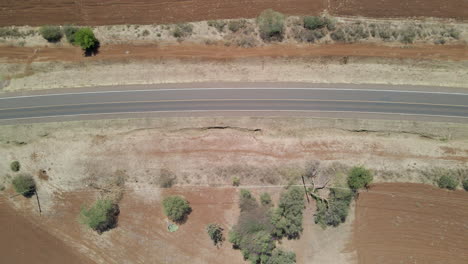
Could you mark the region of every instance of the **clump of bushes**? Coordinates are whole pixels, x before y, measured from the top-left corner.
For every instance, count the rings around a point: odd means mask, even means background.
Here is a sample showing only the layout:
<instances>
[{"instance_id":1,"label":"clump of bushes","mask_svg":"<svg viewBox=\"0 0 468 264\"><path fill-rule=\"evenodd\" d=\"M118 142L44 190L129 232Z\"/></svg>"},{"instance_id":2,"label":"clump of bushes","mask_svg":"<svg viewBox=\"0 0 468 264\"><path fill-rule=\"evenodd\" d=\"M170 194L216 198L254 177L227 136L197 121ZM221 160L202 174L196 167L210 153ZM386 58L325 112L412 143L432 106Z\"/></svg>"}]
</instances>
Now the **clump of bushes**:
<instances>
[{"instance_id":1,"label":"clump of bushes","mask_svg":"<svg viewBox=\"0 0 468 264\"><path fill-rule=\"evenodd\" d=\"M402 30L400 35L401 37L400 41L403 43L407 44L411 44L414 42L416 35L416 31L414 27L407 27Z\"/></svg>"},{"instance_id":2,"label":"clump of bushes","mask_svg":"<svg viewBox=\"0 0 468 264\"><path fill-rule=\"evenodd\" d=\"M208 26L216 28L218 32L223 32L225 27L227 24L227 22L223 20L211 20L207 22Z\"/></svg>"},{"instance_id":3,"label":"clump of bushes","mask_svg":"<svg viewBox=\"0 0 468 264\"><path fill-rule=\"evenodd\" d=\"M30 197L36 192L36 185L34 180L32 176L22 174L15 177L12 182L14 189L17 193L29 198Z\"/></svg>"},{"instance_id":4,"label":"clump of bushes","mask_svg":"<svg viewBox=\"0 0 468 264\"><path fill-rule=\"evenodd\" d=\"M303 19L304 27L308 29L313 30L326 26L326 21L324 18L317 16L305 16Z\"/></svg>"},{"instance_id":5,"label":"clump of bushes","mask_svg":"<svg viewBox=\"0 0 468 264\"><path fill-rule=\"evenodd\" d=\"M61 30L60 27L56 26L42 26L39 31L43 38L47 40L49 42L56 42L60 41L63 35Z\"/></svg>"},{"instance_id":6,"label":"clump of bushes","mask_svg":"<svg viewBox=\"0 0 468 264\"><path fill-rule=\"evenodd\" d=\"M117 225L117 218L120 211L118 205L111 201L112 200L103 199L99 200L93 205L90 208L82 207L79 218L79 222L100 233L104 232L113 228Z\"/></svg>"},{"instance_id":7,"label":"clump of bushes","mask_svg":"<svg viewBox=\"0 0 468 264\"><path fill-rule=\"evenodd\" d=\"M96 48L97 48L98 44L99 43L94 34L91 28L85 27L86 28L81 28L74 33L73 38L74 44L79 46L84 50L92 50Z\"/></svg>"},{"instance_id":8,"label":"clump of bushes","mask_svg":"<svg viewBox=\"0 0 468 264\"><path fill-rule=\"evenodd\" d=\"M348 179L347 180L348 186L354 191L365 187L367 188L372 181L373 179L372 172L369 170L361 166L357 166L352 168L348 175Z\"/></svg>"},{"instance_id":9,"label":"clump of bushes","mask_svg":"<svg viewBox=\"0 0 468 264\"><path fill-rule=\"evenodd\" d=\"M285 192L281 194L279 203L272 216L272 222L275 228L273 232L274 236L279 238L286 237L290 239L298 238L303 229L302 227L303 211L305 207L304 204L304 192L301 188L297 187L291 187Z\"/></svg>"},{"instance_id":10,"label":"clump of bushes","mask_svg":"<svg viewBox=\"0 0 468 264\"><path fill-rule=\"evenodd\" d=\"M263 193L260 195L260 199L262 206L272 206L272 201L271 196L267 193Z\"/></svg>"},{"instance_id":11,"label":"clump of bushes","mask_svg":"<svg viewBox=\"0 0 468 264\"><path fill-rule=\"evenodd\" d=\"M345 221L348 214L350 204L354 196L352 192L348 190L342 189L331 189L329 195L328 202L323 200L317 199L317 210L314 216L314 220L316 224L320 224L322 227L329 226L337 226Z\"/></svg>"},{"instance_id":12,"label":"clump of bushes","mask_svg":"<svg viewBox=\"0 0 468 264\"><path fill-rule=\"evenodd\" d=\"M13 172L17 172L19 171L21 166L20 165L19 161L13 161L12 163L11 161L10 168Z\"/></svg>"},{"instance_id":13,"label":"clump of bushes","mask_svg":"<svg viewBox=\"0 0 468 264\"><path fill-rule=\"evenodd\" d=\"M233 31L231 32L236 32L246 27L246 23L247 21L243 19L239 20L234 20L229 22L228 25L229 30Z\"/></svg>"},{"instance_id":14,"label":"clump of bushes","mask_svg":"<svg viewBox=\"0 0 468 264\"><path fill-rule=\"evenodd\" d=\"M75 35L79 28L71 25L67 25L63 27L63 30L67 39L69 43L74 44L75 42Z\"/></svg>"},{"instance_id":15,"label":"clump of bushes","mask_svg":"<svg viewBox=\"0 0 468 264\"><path fill-rule=\"evenodd\" d=\"M443 175L438 179L437 183L439 187L439 188L443 188L451 190L455 190L458 185L458 180L454 177L450 175Z\"/></svg>"},{"instance_id":16,"label":"clump of bushes","mask_svg":"<svg viewBox=\"0 0 468 264\"><path fill-rule=\"evenodd\" d=\"M465 191L468 191L468 178L466 178L462 181L462 185Z\"/></svg>"},{"instance_id":17,"label":"clump of bushes","mask_svg":"<svg viewBox=\"0 0 468 264\"><path fill-rule=\"evenodd\" d=\"M292 264L296 263L296 255L294 252L290 252L284 251L280 249L276 248L277 249L274 249L272 254L268 261L267 260L266 264Z\"/></svg>"},{"instance_id":18,"label":"clump of bushes","mask_svg":"<svg viewBox=\"0 0 468 264\"><path fill-rule=\"evenodd\" d=\"M168 218L172 221L177 222L184 222L189 213L190 214L192 210L188 202L183 198L179 196L170 196L166 198L163 201L164 212Z\"/></svg>"},{"instance_id":19,"label":"clump of bushes","mask_svg":"<svg viewBox=\"0 0 468 264\"><path fill-rule=\"evenodd\" d=\"M260 14L257 19L257 23L260 31L260 36L265 40L281 40L283 35L284 29L284 19L285 19L284 15L271 9L267 9Z\"/></svg>"},{"instance_id":20,"label":"clump of bushes","mask_svg":"<svg viewBox=\"0 0 468 264\"><path fill-rule=\"evenodd\" d=\"M210 238L213 242L215 246L217 246L224 241L223 233L223 229L220 225L212 223L207 225L206 230Z\"/></svg>"},{"instance_id":21,"label":"clump of bushes","mask_svg":"<svg viewBox=\"0 0 468 264\"><path fill-rule=\"evenodd\" d=\"M244 211L248 211L254 209L258 207L258 204L254 197L252 195L250 191L243 189L241 189L240 192L240 198L239 205L241 212Z\"/></svg>"},{"instance_id":22,"label":"clump of bushes","mask_svg":"<svg viewBox=\"0 0 468 264\"><path fill-rule=\"evenodd\" d=\"M183 23L175 25L175 27L172 32L172 34L175 38L182 39L190 36L193 32L193 25L188 23Z\"/></svg>"}]
</instances>

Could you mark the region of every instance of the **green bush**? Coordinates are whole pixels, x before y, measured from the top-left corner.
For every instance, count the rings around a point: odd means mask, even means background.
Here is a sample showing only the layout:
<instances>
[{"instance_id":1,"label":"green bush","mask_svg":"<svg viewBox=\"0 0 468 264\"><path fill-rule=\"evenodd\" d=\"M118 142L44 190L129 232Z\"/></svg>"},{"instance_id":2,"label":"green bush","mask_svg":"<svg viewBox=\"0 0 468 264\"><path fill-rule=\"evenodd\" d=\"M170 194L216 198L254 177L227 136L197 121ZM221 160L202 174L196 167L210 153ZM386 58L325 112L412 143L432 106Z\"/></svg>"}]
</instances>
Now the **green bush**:
<instances>
[{"instance_id":1,"label":"green bush","mask_svg":"<svg viewBox=\"0 0 468 264\"><path fill-rule=\"evenodd\" d=\"M244 259L248 260L252 263L266 263L269 259L275 246L274 241L270 233L264 230L261 230L257 232L242 234L233 230L229 234L229 240L234 246L236 248L240 249L244 257Z\"/></svg>"},{"instance_id":2,"label":"green bush","mask_svg":"<svg viewBox=\"0 0 468 264\"><path fill-rule=\"evenodd\" d=\"M400 40L402 43L409 44L413 43L415 38L416 38L416 32L414 28L412 27L407 27L401 31L401 38Z\"/></svg>"},{"instance_id":3,"label":"green bush","mask_svg":"<svg viewBox=\"0 0 468 264\"><path fill-rule=\"evenodd\" d=\"M17 193L22 195L26 197L30 197L35 193L36 189L36 185L34 179L29 175L24 175L22 174L15 177L12 182L14 189Z\"/></svg>"},{"instance_id":4,"label":"green bush","mask_svg":"<svg viewBox=\"0 0 468 264\"><path fill-rule=\"evenodd\" d=\"M193 32L193 25L191 24L186 23L182 23L176 25L172 32L172 34L175 38L182 39L190 36Z\"/></svg>"},{"instance_id":5,"label":"green bush","mask_svg":"<svg viewBox=\"0 0 468 264\"><path fill-rule=\"evenodd\" d=\"M274 212L272 216L272 222L275 228L272 234L276 237L281 238L285 236L290 239L294 239L299 237L303 229L302 224L303 219L304 201L304 191L299 187L291 187L286 191L281 194L280 199L278 206Z\"/></svg>"},{"instance_id":6,"label":"green bush","mask_svg":"<svg viewBox=\"0 0 468 264\"><path fill-rule=\"evenodd\" d=\"M468 191L468 178L465 178L462 182L462 183L464 190Z\"/></svg>"},{"instance_id":7,"label":"green bush","mask_svg":"<svg viewBox=\"0 0 468 264\"><path fill-rule=\"evenodd\" d=\"M451 190L455 190L458 185L458 181L455 177L447 175L444 175L439 178L437 183L438 183L439 188L443 188Z\"/></svg>"},{"instance_id":8,"label":"green bush","mask_svg":"<svg viewBox=\"0 0 468 264\"><path fill-rule=\"evenodd\" d=\"M60 41L63 35L61 30L60 27L56 26L42 26L39 31L43 38L47 40L49 42L56 42Z\"/></svg>"},{"instance_id":9,"label":"green bush","mask_svg":"<svg viewBox=\"0 0 468 264\"><path fill-rule=\"evenodd\" d=\"M79 46L84 50L89 50L94 49L98 45L98 41L95 36L91 28L86 27L84 28L80 28L74 35L74 44L78 45Z\"/></svg>"},{"instance_id":10,"label":"green bush","mask_svg":"<svg viewBox=\"0 0 468 264\"><path fill-rule=\"evenodd\" d=\"M228 25L229 30L233 31L231 32L236 32L246 27L246 20L242 19L243 20L234 20L229 22Z\"/></svg>"},{"instance_id":11,"label":"green bush","mask_svg":"<svg viewBox=\"0 0 468 264\"><path fill-rule=\"evenodd\" d=\"M115 227L117 223L117 217L119 213L119 209L117 204L115 204L110 200L98 200L94 205L89 208L82 207L79 218L79 222L100 233L106 231Z\"/></svg>"},{"instance_id":12,"label":"green bush","mask_svg":"<svg viewBox=\"0 0 468 264\"><path fill-rule=\"evenodd\" d=\"M372 182L373 178L371 171L365 168L360 166L357 166L352 168L348 175L348 180L347 178L348 186L353 190L357 190L361 188L366 187L366 189L371 182Z\"/></svg>"},{"instance_id":13,"label":"green bush","mask_svg":"<svg viewBox=\"0 0 468 264\"><path fill-rule=\"evenodd\" d=\"M206 228L208 234L210 238L213 242L215 246L216 246L221 243L224 240L223 235L223 228L218 225L219 224L208 224Z\"/></svg>"},{"instance_id":14,"label":"green bush","mask_svg":"<svg viewBox=\"0 0 468 264\"><path fill-rule=\"evenodd\" d=\"M267 264L292 264L296 263L296 254L293 252L288 252L277 248L278 249L273 250L271 257L270 257L266 263Z\"/></svg>"},{"instance_id":15,"label":"green bush","mask_svg":"<svg viewBox=\"0 0 468 264\"><path fill-rule=\"evenodd\" d=\"M191 208L188 202L183 198L179 196L169 196L163 200L163 203L164 211L167 217L171 220L175 222L183 222L191 211Z\"/></svg>"},{"instance_id":16,"label":"green bush","mask_svg":"<svg viewBox=\"0 0 468 264\"><path fill-rule=\"evenodd\" d=\"M337 30L336 31L331 33L330 36L334 41L342 42L346 41L346 36L344 31L341 28Z\"/></svg>"},{"instance_id":17,"label":"green bush","mask_svg":"<svg viewBox=\"0 0 468 264\"><path fill-rule=\"evenodd\" d=\"M237 187L238 186L240 185L240 179L238 177L234 177L232 180L232 185Z\"/></svg>"},{"instance_id":18,"label":"green bush","mask_svg":"<svg viewBox=\"0 0 468 264\"><path fill-rule=\"evenodd\" d=\"M75 35L79 28L71 25L67 25L63 27L63 30L67 39L69 43L74 44L75 44Z\"/></svg>"},{"instance_id":19,"label":"green bush","mask_svg":"<svg viewBox=\"0 0 468 264\"><path fill-rule=\"evenodd\" d=\"M226 27L227 22L223 20L211 20L207 22L208 26L216 28L218 32L223 32L224 30L225 25Z\"/></svg>"},{"instance_id":20,"label":"green bush","mask_svg":"<svg viewBox=\"0 0 468 264\"><path fill-rule=\"evenodd\" d=\"M0 37L7 37L16 38L24 36L17 28L9 27L2 27L4 28L0 28Z\"/></svg>"},{"instance_id":21,"label":"green bush","mask_svg":"<svg viewBox=\"0 0 468 264\"><path fill-rule=\"evenodd\" d=\"M326 26L326 22L324 18L317 16L305 16L303 19L304 27L308 29L313 30Z\"/></svg>"},{"instance_id":22,"label":"green bush","mask_svg":"<svg viewBox=\"0 0 468 264\"><path fill-rule=\"evenodd\" d=\"M10 167L13 172L17 172L19 171L21 166L20 165L19 161L13 161L12 163L11 161Z\"/></svg>"},{"instance_id":23,"label":"green bush","mask_svg":"<svg viewBox=\"0 0 468 264\"><path fill-rule=\"evenodd\" d=\"M265 40L271 40L276 39L281 41L284 29L284 15L271 9L267 9L261 13L257 19L257 24L259 27L261 37Z\"/></svg>"},{"instance_id":24,"label":"green bush","mask_svg":"<svg viewBox=\"0 0 468 264\"><path fill-rule=\"evenodd\" d=\"M272 206L272 201L271 196L267 193L262 193L260 196L260 200L262 205L265 206Z\"/></svg>"},{"instance_id":25,"label":"green bush","mask_svg":"<svg viewBox=\"0 0 468 264\"><path fill-rule=\"evenodd\" d=\"M243 189L241 189L240 192L240 196L239 205L241 212L244 211L248 211L259 206L255 198L251 195L250 191Z\"/></svg>"},{"instance_id":26,"label":"green bush","mask_svg":"<svg viewBox=\"0 0 468 264\"><path fill-rule=\"evenodd\" d=\"M350 204L353 198L353 194L350 190L336 189L331 189L328 201L328 205L325 201L317 200L317 209L314 215L315 224L319 224L324 227L327 226L337 226L345 221L348 214Z\"/></svg>"}]
</instances>

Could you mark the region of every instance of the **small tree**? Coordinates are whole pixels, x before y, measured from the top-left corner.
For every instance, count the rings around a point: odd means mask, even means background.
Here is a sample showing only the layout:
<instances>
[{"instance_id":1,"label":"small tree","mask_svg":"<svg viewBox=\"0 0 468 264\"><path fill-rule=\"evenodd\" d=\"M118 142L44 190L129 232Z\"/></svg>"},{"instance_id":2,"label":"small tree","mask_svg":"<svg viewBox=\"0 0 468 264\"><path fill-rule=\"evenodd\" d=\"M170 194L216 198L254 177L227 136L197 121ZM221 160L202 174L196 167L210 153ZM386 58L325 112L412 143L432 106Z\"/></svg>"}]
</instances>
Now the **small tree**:
<instances>
[{"instance_id":1,"label":"small tree","mask_svg":"<svg viewBox=\"0 0 468 264\"><path fill-rule=\"evenodd\" d=\"M263 39L268 40L276 38L281 40L284 29L284 15L271 9L267 9L261 13L257 19L257 23L259 27L260 34Z\"/></svg>"},{"instance_id":2,"label":"small tree","mask_svg":"<svg viewBox=\"0 0 468 264\"><path fill-rule=\"evenodd\" d=\"M272 205L272 201L271 196L267 193L262 193L260 196L260 201L263 206L270 206Z\"/></svg>"},{"instance_id":3,"label":"small tree","mask_svg":"<svg viewBox=\"0 0 468 264\"><path fill-rule=\"evenodd\" d=\"M95 36L91 28L85 27L86 28L81 28L77 31L75 32L74 36L74 40L73 40L75 45L79 45L83 50L90 50L95 48L98 43L98 41Z\"/></svg>"},{"instance_id":4,"label":"small tree","mask_svg":"<svg viewBox=\"0 0 468 264\"><path fill-rule=\"evenodd\" d=\"M17 172L19 171L21 166L20 165L19 161L13 161L12 163L11 161L10 167L13 172Z\"/></svg>"},{"instance_id":5,"label":"small tree","mask_svg":"<svg viewBox=\"0 0 468 264\"><path fill-rule=\"evenodd\" d=\"M188 202L183 198L179 196L169 196L163 200L163 203L164 211L167 217L171 220L175 222L181 222L185 220L188 215L191 211L191 208Z\"/></svg>"},{"instance_id":6,"label":"small tree","mask_svg":"<svg viewBox=\"0 0 468 264\"><path fill-rule=\"evenodd\" d=\"M36 189L36 185L34 180L32 176L28 175L24 175L22 174L15 177L12 182L14 188L17 193L22 195L26 197L30 197L35 193Z\"/></svg>"},{"instance_id":7,"label":"small tree","mask_svg":"<svg viewBox=\"0 0 468 264\"><path fill-rule=\"evenodd\" d=\"M42 26L39 31L43 38L47 40L49 42L56 42L60 41L63 35L61 30L60 27L56 26Z\"/></svg>"},{"instance_id":8,"label":"small tree","mask_svg":"<svg viewBox=\"0 0 468 264\"><path fill-rule=\"evenodd\" d=\"M467 192L468 190L468 178L465 178L462 182L463 187Z\"/></svg>"},{"instance_id":9,"label":"small tree","mask_svg":"<svg viewBox=\"0 0 468 264\"><path fill-rule=\"evenodd\" d=\"M373 178L371 171L361 166L357 166L352 168L348 175L348 186L353 190L357 190L361 188L366 187L366 189L371 182L372 182Z\"/></svg>"},{"instance_id":10,"label":"small tree","mask_svg":"<svg viewBox=\"0 0 468 264\"><path fill-rule=\"evenodd\" d=\"M438 183L439 188L445 188L451 190L455 190L458 185L458 181L455 177L446 175L440 177L437 183Z\"/></svg>"},{"instance_id":11,"label":"small tree","mask_svg":"<svg viewBox=\"0 0 468 264\"><path fill-rule=\"evenodd\" d=\"M304 192L301 188L297 187L291 187L286 191L281 194L279 203L277 208L274 212L272 216L272 222L276 229L273 231L273 235L279 238L286 236L290 239L294 239L299 237L303 229L302 224L303 219L304 201Z\"/></svg>"},{"instance_id":12,"label":"small tree","mask_svg":"<svg viewBox=\"0 0 468 264\"><path fill-rule=\"evenodd\" d=\"M267 264L295 264L296 262L296 254L293 252L284 251L280 249L276 248L275 250L274 248L272 255L266 263Z\"/></svg>"},{"instance_id":13,"label":"small tree","mask_svg":"<svg viewBox=\"0 0 468 264\"><path fill-rule=\"evenodd\" d=\"M236 187L238 187L240 184L240 179L238 177L234 177L232 180L232 185Z\"/></svg>"},{"instance_id":14,"label":"small tree","mask_svg":"<svg viewBox=\"0 0 468 264\"><path fill-rule=\"evenodd\" d=\"M224 240L223 234L223 230L225 230L217 224L212 223L212 224L207 225L206 229L209 236L213 242L215 246L219 246L217 245L223 242L222 241Z\"/></svg>"},{"instance_id":15,"label":"small tree","mask_svg":"<svg viewBox=\"0 0 468 264\"><path fill-rule=\"evenodd\" d=\"M115 227L117 222L117 217L120 211L117 204L115 204L110 200L98 200L94 205L89 208L82 207L79 218L80 223L81 223L98 232L99 233L106 231Z\"/></svg>"},{"instance_id":16,"label":"small tree","mask_svg":"<svg viewBox=\"0 0 468 264\"><path fill-rule=\"evenodd\" d=\"M75 35L79 28L71 25L65 25L63 29L66 37L69 43L74 44L75 44Z\"/></svg>"}]
</instances>

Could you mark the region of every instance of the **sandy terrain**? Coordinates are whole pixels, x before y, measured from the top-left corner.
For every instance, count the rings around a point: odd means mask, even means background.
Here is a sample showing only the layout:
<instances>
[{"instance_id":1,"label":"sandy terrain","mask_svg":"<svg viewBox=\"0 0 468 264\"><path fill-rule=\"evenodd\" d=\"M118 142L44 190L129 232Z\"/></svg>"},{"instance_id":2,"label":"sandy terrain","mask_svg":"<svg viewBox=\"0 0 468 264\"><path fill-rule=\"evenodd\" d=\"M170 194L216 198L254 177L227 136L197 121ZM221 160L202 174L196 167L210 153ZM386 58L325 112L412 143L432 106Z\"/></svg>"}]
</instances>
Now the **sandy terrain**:
<instances>
[{"instance_id":1,"label":"sandy terrain","mask_svg":"<svg viewBox=\"0 0 468 264\"><path fill-rule=\"evenodd\" d=\"M257 16L264 9L271 8L292 15L318 14L326 10L334 15L344 15L378 17L433 17L466 19L468 6L467 1L452 0L446 1L442 4L438 1L431 0L427 1L410 0L406 1L392 0L379 1L361 0L346 1L340 0L316 1L294 0L283 1L275 0L253 1L243 1L239 0L231 1L204 0L184 1L151 1L147 0L133 1L110 1L102 2L90 0L78 1L52 0L43 1L32 0L6 1L0 3L0 26L16 25L72 24L87 25L134 24L155 24L244 17L248 18Z\"/></svg>"},{"instance_id":2,"label":"sandy terrain","mask_svg":"<svg viewBox=\"0 0 468 264\"><path fill-rule=\"evenodd\" d=\"M416 184L379 184L372 187L369 192L361 193L357 202L356 217L353 232L354 240L352 244L357 251L358 262L363 264L380 263L384 264L389 263L443 263L460 264L468 262L468 238L467 234L468 222L468 193L463 191L448 191L429 186Z\"/></svg>"}]
</instances>

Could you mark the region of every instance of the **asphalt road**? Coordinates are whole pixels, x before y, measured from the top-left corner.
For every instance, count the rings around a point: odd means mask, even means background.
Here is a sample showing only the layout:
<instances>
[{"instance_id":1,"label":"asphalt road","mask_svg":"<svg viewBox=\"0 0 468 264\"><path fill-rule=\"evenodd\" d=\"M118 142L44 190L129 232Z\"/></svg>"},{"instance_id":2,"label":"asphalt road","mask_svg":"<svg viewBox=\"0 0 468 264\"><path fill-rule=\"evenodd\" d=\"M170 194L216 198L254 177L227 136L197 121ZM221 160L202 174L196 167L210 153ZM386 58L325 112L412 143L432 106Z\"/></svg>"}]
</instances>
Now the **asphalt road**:
<instances>
[{"instance_id":1,"label":"asphalt road","mask_svg":"<svg viewBox=\"0 0 468 264\"><path fill-rule=\"evenodd\" d=\"M85 92L69 92L53 94L41 94L0 97L0 121L11 120L36 119L51 117L73 117L77 119L83 119L83 117L104 114L146 113L153 112L190 112L261 111L274 111L356 113L357 115L366 113L421 116L464 120L468 120L468 92L450 92L414 90L407 90L386 88L373 89L367 85L366 88L340 88L328 87L324 88L316 87L286 88L274 87L250 88L246 87L240 88L152 88L125 90L120 89Z\"/></svg>"}]
</instances>

